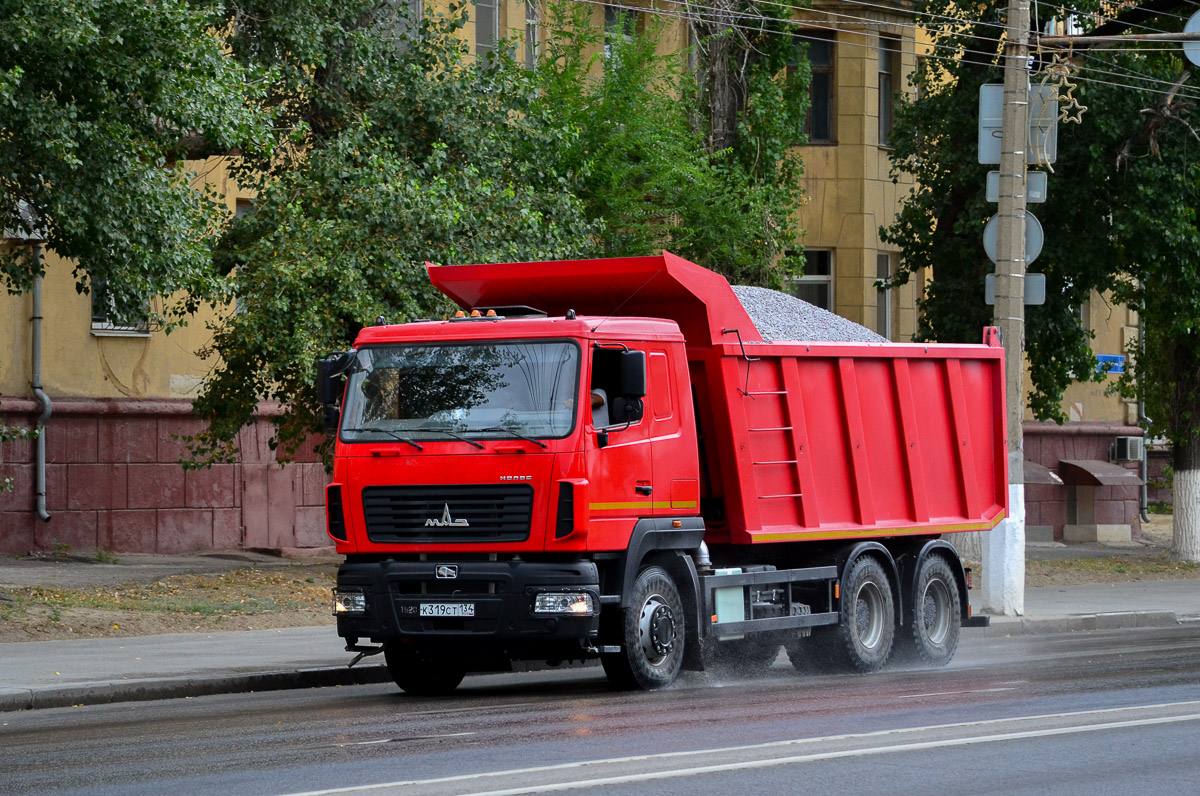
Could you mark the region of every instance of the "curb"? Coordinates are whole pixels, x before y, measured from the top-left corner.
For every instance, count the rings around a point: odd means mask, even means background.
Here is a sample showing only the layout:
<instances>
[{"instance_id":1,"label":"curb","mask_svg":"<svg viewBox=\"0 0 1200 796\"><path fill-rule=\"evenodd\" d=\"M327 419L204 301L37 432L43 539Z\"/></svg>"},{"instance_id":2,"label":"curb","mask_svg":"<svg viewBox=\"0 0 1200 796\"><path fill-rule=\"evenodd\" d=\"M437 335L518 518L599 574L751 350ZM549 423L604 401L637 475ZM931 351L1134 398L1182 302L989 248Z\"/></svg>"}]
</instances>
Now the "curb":
<instances>
[{"instance_id":1,"label":"curb","mask_svg":"<svg viewBox=\"0 0 1200 796\"><path fill-rule=\"evenodd\" d=\"M170 678L154 678L76 683L72 685L0 689L0 712L154 700L252 692L371 684L391 682L386 666L375 664L350 668L343 666L233 674Z\"/></svg>"},{"instance_id":2,"label":"curb","mask_svg":"<svg viewBox=\"0 0 1200 796\"><path fill-rule=\"evenodd\" d=\"M1024 617L995 617L988 628L965 629L972 636L991 638L1020 635L1032 635L1109 630L1175 626L1200 620L1188 618L1181 621L1173 611L1126 611L1116 612L1055 616L1037 619Z\"/></svg>"}]
</instances>

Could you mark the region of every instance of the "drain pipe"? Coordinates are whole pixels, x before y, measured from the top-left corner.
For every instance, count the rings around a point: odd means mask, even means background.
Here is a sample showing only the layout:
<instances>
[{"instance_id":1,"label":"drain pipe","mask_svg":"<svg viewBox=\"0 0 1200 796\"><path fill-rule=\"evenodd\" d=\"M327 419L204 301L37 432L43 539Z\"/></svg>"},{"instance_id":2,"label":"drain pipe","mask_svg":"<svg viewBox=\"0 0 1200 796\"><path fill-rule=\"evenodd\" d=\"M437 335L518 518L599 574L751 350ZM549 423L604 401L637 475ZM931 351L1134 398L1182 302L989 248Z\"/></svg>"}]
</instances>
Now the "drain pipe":
<instances>
[{"instance_id":1,"label":"drain pipe","mask_svg":"<svg viewBox=\"0 0 1200 796\"><path fill-rule=\"evenodd\" d=\"M33 310L31 319L32 357L31 388L35 397L41 405L41 411L36 420L37 435L36 440L35 504L37 517L45 522L49 522L51 517L46 508L46 474L47 466L45 425L52 413L52 404L48 395L43 391L41 382L42 314L42 275L35 276L32 295L33 299ZM35 264L41 261L41 243L33 242L32 249Z\"/></svg>"}]
</instances>

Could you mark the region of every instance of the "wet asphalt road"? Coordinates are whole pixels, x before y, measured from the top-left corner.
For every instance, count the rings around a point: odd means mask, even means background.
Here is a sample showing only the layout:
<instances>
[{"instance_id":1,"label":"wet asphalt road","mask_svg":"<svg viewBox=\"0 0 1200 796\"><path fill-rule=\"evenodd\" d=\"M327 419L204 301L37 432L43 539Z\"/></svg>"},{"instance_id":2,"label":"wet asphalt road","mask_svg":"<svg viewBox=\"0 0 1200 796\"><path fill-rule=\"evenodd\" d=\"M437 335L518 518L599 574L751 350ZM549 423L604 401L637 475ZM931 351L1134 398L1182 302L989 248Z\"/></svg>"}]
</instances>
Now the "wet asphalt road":
<instances>
[{"instance_id":1,"label":"wet asphalt road","mask_svg":"<svg viewBox=\"0 0 1200 796\"><path fill-rule=\"evenodd\" d=\"M344 788L356 793L519 793L571 789L575 793L655 794L968 792L975 793L1200 793L1200 623L1174 628L989 639L965 638L952 665L943 671L892 669L868 677L796 675L782 655L764 676L736 682L689 675L671 690L653 693L611 693L598 668L468 678L453 698L408 698L389 686L365 686L10 713L0 718L0 793L201 793L280 794Z\"/></svg>"}]
</instances>

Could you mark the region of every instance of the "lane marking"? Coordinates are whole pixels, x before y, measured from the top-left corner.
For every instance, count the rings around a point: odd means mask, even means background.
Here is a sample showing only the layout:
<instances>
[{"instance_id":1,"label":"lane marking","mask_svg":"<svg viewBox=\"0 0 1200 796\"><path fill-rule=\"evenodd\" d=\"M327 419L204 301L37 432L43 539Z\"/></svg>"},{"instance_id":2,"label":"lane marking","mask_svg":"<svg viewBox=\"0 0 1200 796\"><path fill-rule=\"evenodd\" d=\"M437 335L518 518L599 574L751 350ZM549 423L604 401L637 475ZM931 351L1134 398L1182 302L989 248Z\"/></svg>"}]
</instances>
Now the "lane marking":
<instances>
[{"instance_id":1,"label":"lane marking","mask_svg":"<svg viewBox=\"0 0 1200 796\"><path fill-rule=\"evenodd\" d=\"M454 733L386 738L362 741L354 741L331 744L316 748L342 748L358 746L367 746L416 741L432 740L471 736L476 735L475 731Z\"/></svg>"},{"instance_id":2,"label":"lane marking","mask_svg":"<svg viewBox=\"0 0 1200 796\"><path fill-rule=\"evenodd\" d=\"M1001 692L1015 690L1015 687L993 687L995 688L962 690L938 692L934 692L919 694L911 694L897 695L896 699L920 699L928 697L969 694Z\"/></svg>"},{"instance_id":3,"label":"lane marking","mask_svg":"<svg viewBox=\"0 0 1200 796\"><path fill-rule=\"evenodd\" d=\"M1017 740L1039 738L1200 720L1200 713L1190 715L1154 718L1073 727L998 734L968 738L960 738L812 754L654 772L527 786L501 790L469 792L463 796L517 796L521 794L552 792L644 782L690 776L748 770L847 758L862 757ZM435 781L415 781L406 785L421 785Z\"/></svg>"},{"instance_id":4,"label":"lane marking","mask_svg":"<svg viewBox=\"0 0 1200 796\"><path fill-rule=\"evenodd\" d=\"M825 742L878 739L915 733L993 727L1022 722L1127 714L1138 712L1171 708L1200 708L1200 700L1077 711L944 724L768 742L757 744L603 759L418 780L409 780L291 793L286 796L326 796L331 794L356 793L393 788L458 783L508 776L567 771L590 767L708 756L815 744ZM814 755L805 755L732 765L776 765L778 761L812 759L830 759L829 755L843 756L877 754L879 749L899 751L931 748L928 744L954 744L979 743L983 737L991 739L1018 739L1022 737L1038 737L1035 733L1060 734L1185 721L1200 720L1200 712L1177 716L1141 719L1065 728L1008 733L964 739L960 738L882 747L875 747ZM685 775L689 772L704 773L708 769L692 768L632 776L660 778ZM515 794L547 789L549 785L510 791ZM559 790L574 787L592 787L573 783L557 785Z\"/></svg>"}]
</instances>

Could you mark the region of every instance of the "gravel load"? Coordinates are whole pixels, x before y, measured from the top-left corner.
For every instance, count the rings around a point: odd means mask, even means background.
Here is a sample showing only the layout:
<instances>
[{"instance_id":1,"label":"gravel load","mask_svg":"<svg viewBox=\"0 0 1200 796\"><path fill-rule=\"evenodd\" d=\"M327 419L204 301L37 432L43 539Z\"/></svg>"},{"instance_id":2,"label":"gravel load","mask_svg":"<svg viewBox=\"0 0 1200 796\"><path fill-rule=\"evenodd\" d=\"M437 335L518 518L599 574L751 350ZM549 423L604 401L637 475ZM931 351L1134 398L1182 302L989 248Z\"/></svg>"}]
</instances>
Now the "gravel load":
<instances>
[{"instance_id":1,"label":"gravel load","mask_svg":"<svg viewBox=\"0 0 1200 796\"><path fill-rule=\"evenodd\" d=\"M888 342L886 338L863 326L790 295L766 288L751 286L733 286L733 291L766 342L802 341L815 342L854 342L865 343Z\"/></svg>"}]
</instances>

